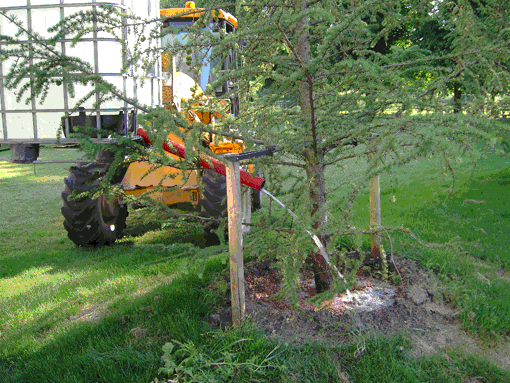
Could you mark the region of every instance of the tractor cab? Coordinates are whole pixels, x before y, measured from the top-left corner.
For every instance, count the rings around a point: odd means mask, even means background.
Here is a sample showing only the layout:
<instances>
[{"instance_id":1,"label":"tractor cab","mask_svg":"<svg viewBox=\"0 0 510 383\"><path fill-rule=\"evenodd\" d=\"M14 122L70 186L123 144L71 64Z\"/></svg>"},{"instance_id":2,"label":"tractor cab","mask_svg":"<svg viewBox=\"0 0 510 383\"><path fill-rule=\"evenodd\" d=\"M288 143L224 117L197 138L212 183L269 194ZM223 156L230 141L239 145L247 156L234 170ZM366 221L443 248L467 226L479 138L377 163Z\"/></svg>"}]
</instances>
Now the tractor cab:
<instances>
[{"instance_id":1,"label":"tractor cab","mask_svg":"<svg viewBox=\"0 0 510 383\"><path fill-rule=\"evenodd\" d=\"M194 2L187 2L185 8L162 9L160 13L163 19L163 32L162 45L165 52L162 56L163 88L163 104L168 108L174 108L186 114L191 124L196 123L213 124L216 117L207 112L200 112L198 107L207 105L211 98L205 94L206 88L217 80L214 69L225 69L232 68L236 61L235 52L220 52L216 47L206 46L197 39L197 44L190 44L184 49L178 49L186 44L192 35L188 28L198 21L205 10L195 8ZM185 174L179 169L168 166L163 166L153 170L151 163L139 161L130 165L121 183L126 194L138 196L147 191L153 191L152 197L170 206L179 206L184 210L199 208L198 203L208 196L202 195L199 190L200 178L204 178L203 172L192 171ZM211 33L233 33L237 26L237 19L225 11L215 11L211 24L201 28L202 34ZM203 137L203 144L209 147L216 154L236 152L243 152L244 143L205 133ZM232 86L227 81L215 89L213 96L219 97L226 113L237 114L239 102L232 92ZM183 145L183 140L171 131L167 136L168 141ZM154 191L159 186L169 189L166 191ZM214 183L224 185L224 177ZM167 154L178 161L179 157L173 154ZM205 203L210 207L214 205L211 201ZM191 105L183 106L193 100ZM221 209L213 213L208 213L214 215ZM182 180L187 180L184 185ZM221 189L222 194L226 190ZM174 188L181 185L179 189Z\"/></svg>"},{"instance_id":2,"label":"tractor cab","mask_svg":"<svg viewBox=\"0 0 510 383\"><path fill-rule=\"evenodd\" d=\"M191 89L195 89L195 95L204 93L208 85L212 85L217 79L214 70L234 68L237 64L235 51L219 52L218 48L204 45L199 42L194 46L185 50L181 50L171 56L172 48L175 53L178 47L188 43L190 36L187 29L198 21L200 17L205 11L195 7L194 2L188 1L184 8L161 9L160 13L163 19L163 33L167 32L162 39L162 45L166 52L162 57L162 66L164 82L163 93L163 103L168 106L172 106L180 109L182 101L192 98L192 93ZM209 32L214 34L235 32L237 25L237 18L222 10L215 10L212 22L201 29L205 33ZM231 82L226 81L214 89L214 96L226 99L225 103L231 114L236 115L238 111L238 103L231 94L232 86ZM201 118L202 122L207 123L212 122Z\"/></svg>"},{"instance_id":3,"label":"tractor cab","mask_svg":"<svg viewBox=\"0 0 510 383\"><path fill-rule=\"evenodd\" d=\"M183 170L178 167L156 165L146 158L130 163L119 184L115 182L124 192L111 196L102 195L97 198L69 199L73 192L89 191L100 186L98 175L106 174L113 159L112 152L100 150L94 162L80 162L74 167L65 182L66 187L62 195L64 202L62 209L65 227L71 240L79 246L102 246L112 243L122 235L128 213L126 201L122 196L145 197L166 205L183 210L199 211L201 216L209 222L203 228L204 240L209 244L219 244L220 240L215 232L219 227L219 221L227 217L227 188L224 173L219 174L207 166L202 170ZM187 116L190 124L211 124L201 143L209 147L215 154L241 152L245 149L243 143L211 132L216 119L229 113L237 116L239 102L231 83L227 80L220 85L215 74L215 70L226 70L235 68L236 62L235 52L204 43L211 34L227 34L235 32L238 21L227 12L215 10L207 25L201 25L198 38L193 32L197 30L196 22L203 22L205 10L195 8L194 2L187 2L185 8L164 9L159 12L162 17L164 36L161 42L164 48L162 57L163 81L163 102L167 108L174 108ZM163 147L180 147L179 156L174 151L165 149L167 155L179 161L185 152L182 135L169 132ZM212 101L214 96L220 99L219 107L212 112L203 107ZM150 145L150 141L142 127L135 131ZM250 204L246 202L243 212L249 221ZM247 192L245 202L250 200ZM194 41L189 40L193 35Z\"/></svg>"}]
</instances>

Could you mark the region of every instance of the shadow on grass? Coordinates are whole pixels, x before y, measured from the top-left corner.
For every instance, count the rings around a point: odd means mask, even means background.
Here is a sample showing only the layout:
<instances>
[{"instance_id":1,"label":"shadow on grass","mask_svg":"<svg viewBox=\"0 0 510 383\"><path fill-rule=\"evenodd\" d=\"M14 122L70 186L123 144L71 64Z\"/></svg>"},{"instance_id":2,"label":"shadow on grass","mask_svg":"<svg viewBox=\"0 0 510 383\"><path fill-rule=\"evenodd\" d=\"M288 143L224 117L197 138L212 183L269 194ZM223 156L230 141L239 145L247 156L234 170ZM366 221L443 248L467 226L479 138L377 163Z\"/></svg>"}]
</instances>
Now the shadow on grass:
<instances>
[{"instance_id":1,"label":"shadow on grass","mask_svg":"<svg viewBox=\"0 0 510 383\"><path fill-rule=\"evenodd\" d=\"M207 246L206 241L202 232L200 224L190 229L166 227L164 230L162 223L158 222L150 222L148 223L140 223L136 225L130 224L129 223L123 233L125 237L143 237L143 243L161 243L166 245L176 243L191 243L199 248L203 248Z\"/></svg>"},{"instance_id":2,"label":"shadow on grass","mask_svg":"<svg viewBox=\"0 0 510 383\"><path fill-rule=\"evenodd\" d=\"M111 382L150 382L157 374L157 370L161 366L162 346L167 340L190 341L200 344L211 329L207 325L207 314L217 298L206 288L215 272L225 266L218 262L210 262L202 280L193 274L179 277L170 283L156 288L145 295L132 299L117 308L107 307L111 312L96 323L83 321L77 325L69 320L70 327L62 330L55 334L49 334L44 346L33 352L23 348L0 360L0 372L4 372L5 382L65 382L69 381L84 382L106 381ZM42 325L43 332L49 330ZM27 342L37 348L32 342Z\"/></svg>"},{"instance_id":3,"label":"shadow on grass","mask_svg":"<svg viewBox=\"0 0 510 383\"><path fill-rule=\"evenodd\" d=\"M510 188L506 186L510 181L510 169L506 168L474 177L469 185L459 185L453 196L447 199L448 191L440 191L441 187L450 186L445 184L433 187L422 185L413 189L396 191L397 203L393 204L384 198L382 202L382 212L385 224L390 227L402 225L409 228L424 241L436 243L445 243L458 236L465 249L474 257L492 262L507 270L510 270L510 251L508 245L508 233L510 233L510 194L504 190ZM412 202L420 201L418 205Z\"/></svg>"},{"instance_id":4,"label":"shadow on grass","mask_svg":"<svg viewBox=\"0 0 510 383\"><path fill-rule=\"evenodd\" d=\"M12 278L34 268L49 266L56 271L63 271L72 270L81 271L85 267L89 267L106 262L105 267L130 267L165 256L166 252L163 247L182 244L186 250L182 252L183 256L188 255L193 248L203 249L210 245L204 238L201 226L193 225L187 222L177 222L175 226L169 226L162 228L164 223L156 221L146 223L140 220L130 222L128 217L128 225L124 232L125 236L109 246L100 248L88 247L76 247L67 237L66 232L62 232L62 239L50 239L46 245L39 244L37 249L31 248L29 244L22 249L17 249L11 252L6 251L1 257L0 270L0 278ZM13 240L13 232L0 231L0 247L4 243L4 248L9 249L9 242ZM51 236L50 232L40 234L36 231L32 236ZM151 245L160 245L160 248L152 248Z\"/></svg>"}]
</instances>

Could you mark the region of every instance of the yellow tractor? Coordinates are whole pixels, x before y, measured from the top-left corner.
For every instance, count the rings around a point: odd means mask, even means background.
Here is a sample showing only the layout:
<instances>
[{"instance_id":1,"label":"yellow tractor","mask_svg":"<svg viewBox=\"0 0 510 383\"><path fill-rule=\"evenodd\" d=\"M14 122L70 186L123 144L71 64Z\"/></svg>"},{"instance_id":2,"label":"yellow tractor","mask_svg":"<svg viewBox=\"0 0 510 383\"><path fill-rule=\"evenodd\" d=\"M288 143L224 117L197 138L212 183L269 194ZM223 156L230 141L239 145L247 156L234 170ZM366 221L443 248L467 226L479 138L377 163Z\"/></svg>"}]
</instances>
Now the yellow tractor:
<instances>
[{"instance_id":1,"label":"yellow tractor","mask_svg":"<svg viewBox=\"0 0 510 383\"><path fill-rule=\"evenodd\" d=\"M62 194L63 202L62 213L64 217L64 226L68 232L68 236L77 246L99 246L111 244L122 235L128 213L127 206L121 198L109 198L102 196L96 199L85 198L79 199L68 199L73 191L82 192L96 188L112 162L111 153L104 151L100 151L93 162L77 162L65 180L65 190ZM126 170L111 181L116 184L120 184L126 195L139 196L160 186L170 189L182 184L183 178L188 180L178 190L156 191L149 194L156 201L185 210L200 210L203 217L214 218L226 216L226 182L224 176L211 169L196 170L184 175L180 169L165 166L152 171L150 162L132 162ZM198 81L185 57L172 57L162 55L163 89L162 99L165 107L181 109L183 103L204 90L206 86L215 80L212 69L219 63L209 62L201 69ZM194 2L187 2L185 8L162 9L163 28L172 28L172 33L165 35L162 42L164 46L186 38L186 32L176 27L188 26L195 22L205 10L195 8ZM204 142L215 154L228 153L240 153L245 149L242 142L231 140L225 140L214 143L212 135L204 135ZM237 27L237 19L225 11L215 11L214 25L208 26L213 32L233 33ZM238 101L228 95L232 90L226 82L215 90L215 95L225 100L225 111L234 115L238 113ZM209 114L190 111L187 116L190 121L199 120L206 124L211 124L215 117ZM208 226L203 235L214 244L217 239L212 231L215 227ZM179 145L185 145L179 136L169 133L167 141ZM229 65L228 60L235 60L235 52L228 52L224 65ZM138 129L137 133L147 139L143 129ZM178 154L168 154L178 160Z\"/></svg>"}]
</instances>

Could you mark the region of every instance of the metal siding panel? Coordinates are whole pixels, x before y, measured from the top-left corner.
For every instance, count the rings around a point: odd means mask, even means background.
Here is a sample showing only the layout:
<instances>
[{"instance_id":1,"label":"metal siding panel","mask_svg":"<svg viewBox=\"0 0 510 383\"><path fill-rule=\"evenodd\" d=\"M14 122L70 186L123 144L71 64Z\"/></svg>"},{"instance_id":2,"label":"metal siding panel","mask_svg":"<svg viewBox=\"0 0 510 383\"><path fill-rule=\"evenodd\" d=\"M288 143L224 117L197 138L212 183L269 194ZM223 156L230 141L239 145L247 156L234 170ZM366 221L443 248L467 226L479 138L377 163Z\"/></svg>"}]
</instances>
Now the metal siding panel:
<instances>
[{"instance_id":1,"label":"metal siding panel","mask_svg":"<svg viewBox=\"0 0 510 383\"><path fill-rule=\"evenodd\" d=\"M64 99L65 117L69 116L69 91L68 86L67 84L63 84ZM65 137L69 137L70 132L69 131L69 122L67 117L64 121ZM65 17L64 7L60 7L60 20L62 21ZM66 45L64 41L62 41L61 44L61 49L63 54L65 55L66 53ZM60 4L64 4L64 0L59 0Z\"/></svg>"},{"instance_id":2,"label":"metal siding panel","mask_svg":"<svg viewBox=\"0 0 510 383\"><path fill-rule=\"evenodd\" d=\"M7 123L5 109L5 97L3 77L4 75L4 67L1 61L0 63L0 106L2 110L1 115L3 139L6 140L8 139L7 130ZM2 34L3 33L2 28L3 24L4 23L0 22L0 34ZM0 49L2 45L1 41L0 40ZM5 18L2 18L2 22L3 20Z\"/></svg>"},{"instance_id":3,"label":"metal siding panel","mask_svg":"<svg viewBox=\"0 0 510 383\"><path fill-rule=\"evenodd\" d=\"M76 86L76 97L70 100L69 87L64 84L61 90L57 88L51 90L43 105L35 99L31 99L31 105L25 105L23 100L19 104L15 100L15 96L4 88L4 76L10 64L8 60L0 64L0 99L2 130L0 134L3 140L28 139L32 137L28 130L33 131L33 138L44 138L60 127L60 118L71 111L74 106L72 102L76 102L91 89L81 85ZM28 22L35 24L40 12L45 20L42 26L35 25L35 30L41 34L45 34L50 22L52 24L88 6L90 10L97 7L93 5L104 1L62 0L28 0L24 1L12 0L9 7L1 7L19 15ZM123 63L119 60L120 68L114 68L110 61L105 65L101 61L103 55L102 51L114 51L105 47L110 43L98 43L98 33L91 32L74 48L70 47L70 39L61 40L59 46L62 53L77 56L90 62L96 74L102 74L107 71L109 76L116 72L118 76ZM119 78L112 78L114 83L126 97L141 97L140 103L153 105L160 104L160 83L159 78L160 67L158 62L153 78L148 78L143 90L138 84L139 76ZM131 7L136 4L141 17L155 17L159 7L156 0L141 1L107 0L111 4L126 5ZM88 113L95 112L99 116L106 113L114 114L121 110L129 109L128 104L122 101L120 107L114 108L104 106L98 110L92 110L92 105L83 105ZM7 131L7 126L17 126L15 134ZM5 29L1 32L13 35L16 31L7 31ZM50 122L52 126L41 126L45 124ZM66 119L66 131L69 127ZM155 85L154 80L159 81Z\"/></svg>"},{"instance_id":4,"label":"metal siding panel","mask_svg":"<svg viewBox=\"0 0 510 383\"><path fill-rule=\"evenodd\" d=\"M36 105L35 90L33 84L31 84L30 89L32 97L31 98L32 120L32 124L33 134L34 139L37 139L38 135L37 128L37 120ZM27 9L27 25L29 30L32 30L32 13L31 9ZM32 45L30 42L33 39L28 35L29 44L28 45L30 60L30 65L34 65L34 61L32 57ZM27 0L27 6L30 6L31 4L30 0ZM33 75L31 75L31 80L33 79Z\"/></svg>"}]
</instances>

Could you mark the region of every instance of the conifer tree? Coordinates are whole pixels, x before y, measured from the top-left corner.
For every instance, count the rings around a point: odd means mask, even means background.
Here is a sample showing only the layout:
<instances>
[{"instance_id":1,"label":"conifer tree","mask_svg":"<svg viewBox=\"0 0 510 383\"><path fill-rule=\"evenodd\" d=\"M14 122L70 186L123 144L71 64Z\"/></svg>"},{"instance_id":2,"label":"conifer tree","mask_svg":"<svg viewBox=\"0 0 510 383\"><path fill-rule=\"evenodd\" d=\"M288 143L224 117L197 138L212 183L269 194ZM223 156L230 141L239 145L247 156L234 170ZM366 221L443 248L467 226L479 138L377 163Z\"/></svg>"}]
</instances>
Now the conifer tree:
<instances>
[{"instance_id":1,"label":"conifer tree","mask_svg":"<svg viewBox=\"0 0 510 383\"><path fill-rule=\"evenodd\" d=\"M277 149L272 157L263 160L269 189L285 193L304 226L314 231L329 250L335 237L347 234L360 238L362 232L380 231L381 228L354 228L349 217L351 206L365 181L352 182L345 178L342 190L336 193L329 189L326 173L329 166L340 172L344 162L354 158L368 162L365 179L403 165L420 156L438 155L443 161L446 169L451 169L450 161L461 153L469 152L481 140L492 145L503 136L504 127L488 115L501 115L506 105L490 95L506 95L509 78L508 59L510 52L508 19L500 18L501 3L493 0L483 1L483 12L465 0L458 0L442 16L450 49L433 50L425 42L437 36L424 34L419 41L408 36L429 17L435 2L420 0L359 1L317 0L256 0L250 3L239 0L234 4L223 4L238 17L238 31L232 34L208 33L202 27L215 20L212 12L204 12L198 21L189 28L189 37L184 44L158 48L154 45L144 49L125 46L132 51L127 67L140 65L149 71L156 57L165 50L174 56L178 52L198 52L194 62L211 60L219 64L215 69L217 82L203 91L211 98L209 104L199 108L222 114L214 129L227 136L243 138L248 148L267 146ZM68 22L57 27L55 38L48 43L33 35L34 49L13 51L3 46L0 54L24 56L37 54L38 64L51 63L52 77L30 65L30 60L21 60L9 76L10 86L15 87L18 79L32 72L37 83L35 90L41 92L61 74L63 82L81 81L68 75L71 71L86 74L85 80L96 83L104 97L123 97L114 87L93 75L80 60L60 55L51 49L60 32L79 38L81 28L90 26L91 15L82 14L74 18L85 22ZM331 286L331 277L326 260L313 247L306 233L295 232L291 246L283 249L279 260L284 273L284 289L290 291L296 282L297 272L309 255L314 268L317 291L327 291ZM199 144L200 132L212 130L210 126L195 122L184 135L179 129L186 120L175 111L138 105L136 100L126 100L146 113L140 120L156 128L151 134L157 143L163 141L170 130L178 134L198 153L212 154ZM463 113L454 113L443 101L450 96L450 84L461 79L475 101L465 107ZM215 85L229 83L231 101L239 98L240 110L236 115L226 115L220 102L214 98ZM106 31L113 31L122 16L111 9L102 7L104 13L100 20ZM118 163L135 149L117 145ZM140 149L136 149L140 155L150 155L154 162L170 163ZM204 1L200 6L212 10L223 5ZM292 188L281 189L282 180L292 181ZM152 20L154 40L162 37ZM333 278L335 288L345 288L344 282ZM1 36L4 42L15 41L17 36ZM192 162L172 163L177 167L192 166ZM341 218L334 218L330 212L343 211ZM189 110L195 101L190 100L183 110ZM140 20L130 18L135 26Z\"/></svg>"},{"instance_id":2,"label":"conifer tree","mask_svg":"<svg viewBox=\"0 0 510 383\"><path fill-rule=\"evenodd\" d=\"M222 72L224 77L235 83L243 100L240 114L232 121L225 121L224 129L235 127L245 138L253 135L269 143L277 143L280 149L271 163L281 165L272 185L286 178L284 168L297 168L301 175L291 193L302 218L309 216L307 224L315 229L324 243L349 227L348 209L361 184L343 192L344 202L328 199L326 176L326 167L354 157L366 158L369 153L373 154L367 177L406 163L421 155L440 155L448 169L450 159L479 140L489 141L496 128L496 121L486 119L487 106L498 108L488 97L495 89L504 89L508 81L508 68L504 58L508 53L508 24L502 25L500 21L490 34L485 34L485 20L500 9L500 3L488 1L484 3L483 14L463 0L450 5L449 12L440 12L450 46L442 50L426 47L427 39L434 40L436 35L421 36L419 41L411 34L433 13L434 1L328 1L289 0L276 3L271 1L235 2L240 28L236 34L209 41L210 45L220 44L221 48L240 47L240 66ZM458 114L459 109L445 106L444 99L450 96L451 85L460 81L475 100L467 109L468 113ZM319 252L312 255L315 270L317 291L325 291L329 286L325 263ZM335 209L346 210L344 219L332 221L330 212ZM491 73L491 81L483 80L487 73ZM382 41L387 49L380 49Z\"/></svg>"}]
</instances>

